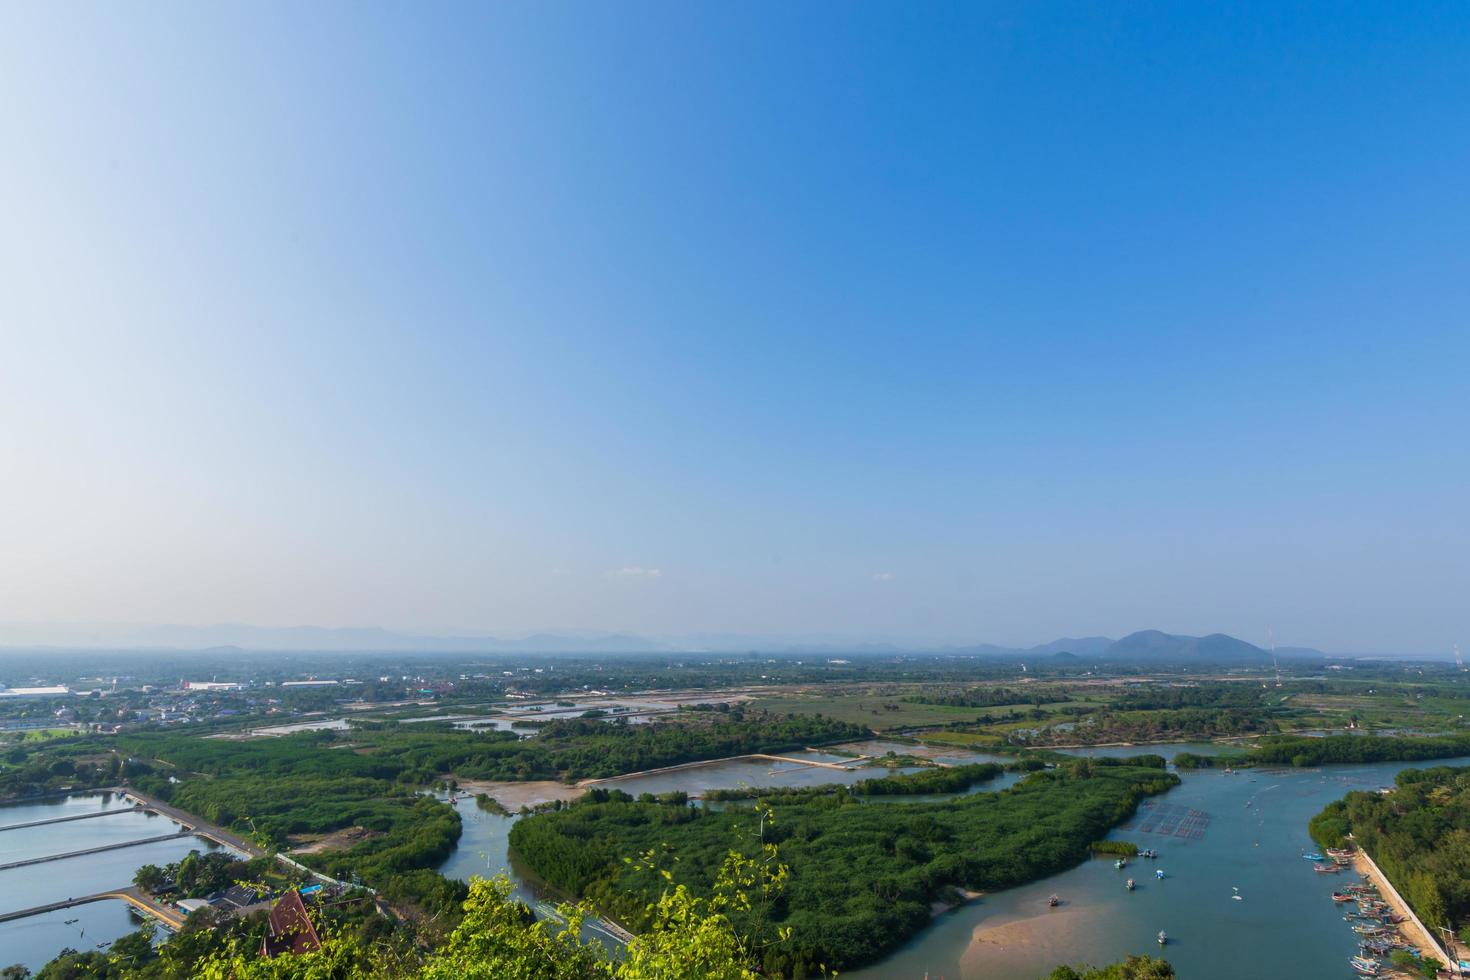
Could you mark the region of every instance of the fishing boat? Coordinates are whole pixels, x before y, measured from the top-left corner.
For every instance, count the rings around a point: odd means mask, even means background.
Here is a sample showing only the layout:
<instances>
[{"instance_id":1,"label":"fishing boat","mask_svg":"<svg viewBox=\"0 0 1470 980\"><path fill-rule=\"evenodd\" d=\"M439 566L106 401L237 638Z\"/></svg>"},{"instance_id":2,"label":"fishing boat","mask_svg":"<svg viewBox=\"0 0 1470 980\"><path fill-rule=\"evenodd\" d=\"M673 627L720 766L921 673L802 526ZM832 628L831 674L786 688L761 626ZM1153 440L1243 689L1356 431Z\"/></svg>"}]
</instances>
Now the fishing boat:
<instances>
[{"instance_id":1,"label":"fishing boat","mask_svg":"<svg viewBox=\"0 0 1470 980\"><path fill-rule=\"evenodd\" d=\"M1353 895L1335 891L1332 894L1332 899L1334 902L1345 903L1353 901Z\"/></svg>"},{"instance_id":2,"label":"fishing boat","mask_svg":"<svg viewBox=\"0 0 1470 980\"><path fill-rule=\"evenodd\" d=\"M1315 852L1307 852L1302 854L1303 859L1319 862L1325 859L1321 853Z\"/></svg>"},{"instance_id":3,"label":"fishing boat","mask_svg":"<svg viewBox=\"0 0 1470 980\"><path fill-rule=\"evenodd\" d=\"M1051 907L1057 907L1060 903L1060 899L1056 894L1052 894L1048 900L1048 905Z\"/></svg>"},{"instance_id":4,"label":"fishing boat","mask_svg":"<svg viewBox=\"0 0 1470 980\"><path fill-rule=\"evenodd\" d=\"M1340 872L1343 868L1339 865L1326 865L1319 863L1313 865L1314 872L1334 874Z\"/></svg>"},{"instance_id":5,"label":"fishing boat","mask_svg":"<svg viewBox=\"0 0 1470 980\"><path fill-rule=\"evenodd\" d=\"M1131 892L1135 889L1135 883L1134 879L1130 878L1126 880L1125 885L1125 889Z\"/></svg>"},{"instance_id":6,"label":"fishing boat","mask_svg":"<svg viewBox=\"0 0 1470 980\"><path fill-rule=\"evenodd\" d=\"M1155 873L1156 878L1161 880L1165 878L1165 872L1161 869L1157 869Z\"/></svg>"},{"instance_id":7,"label":"fishing boat","mask_svg":"<svg viewBox=\"0 0 1470 980\"><path fill-rule=\"evenodd\" d=\"M1377 976L1380 968L1377 960L1354 955L1350 961L1350 965L1355 971L1361 975L1370 976Z\"/></svg>"},{"instance_id":8,"label":"fishing boat","mask_svg":"<svg viewBox=\"0 0 1470 980\"><path fill-rule=\"evenodd\" d=\"M1127 863L1125 858L1119 857L1115 862L1115 869L1120 870L1126 867Z\"/></svg>"},{"instance_id":9,"label":"fishing boat","mask_svg":"<svg viewBox=\"0 0 1470 980\"><path fill-rule=\"evenodd\" d=\"M1165 946L1169 940L1165 931L1161 930L1158 934L1157 941L1160 946Z\"/></svg>"}]
</instances>

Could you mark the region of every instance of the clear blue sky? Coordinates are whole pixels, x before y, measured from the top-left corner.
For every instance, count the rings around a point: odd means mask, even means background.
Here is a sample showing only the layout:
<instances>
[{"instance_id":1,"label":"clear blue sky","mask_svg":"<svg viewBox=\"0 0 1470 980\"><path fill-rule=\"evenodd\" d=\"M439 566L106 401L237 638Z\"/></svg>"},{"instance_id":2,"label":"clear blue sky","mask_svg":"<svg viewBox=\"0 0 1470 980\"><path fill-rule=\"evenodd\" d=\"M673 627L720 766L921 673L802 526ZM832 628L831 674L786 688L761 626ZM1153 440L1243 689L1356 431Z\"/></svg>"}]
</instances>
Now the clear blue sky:
<instances>
[{"instance_id":1,"label":"clear blue sky","mask_svg":"<svg viewBox=\"0 0 1470 980\"><path fill-rule=\"evenodd\" d=\"M546 627L1034 642L1065 634L1212 630L1344 650L1439 650L1470 641L1470 5L1090 3L1032 4L6 4L0 8L0 225L0 621L361 625L506 633Z\"/></svg>"}]
</instances>

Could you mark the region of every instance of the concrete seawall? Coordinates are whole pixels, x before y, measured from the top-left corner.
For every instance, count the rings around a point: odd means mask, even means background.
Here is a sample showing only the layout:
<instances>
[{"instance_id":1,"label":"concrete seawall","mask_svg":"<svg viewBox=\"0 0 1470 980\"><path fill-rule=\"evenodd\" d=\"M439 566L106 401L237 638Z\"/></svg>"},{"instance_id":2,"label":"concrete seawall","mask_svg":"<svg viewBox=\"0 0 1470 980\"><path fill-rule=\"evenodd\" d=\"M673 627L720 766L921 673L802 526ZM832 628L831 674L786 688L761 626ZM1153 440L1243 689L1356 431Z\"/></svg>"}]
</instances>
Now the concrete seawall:
<instances>
[{"instance_id":1,"label":"concrete seawall","mask_svg":"<svg viewBox=\"0 0 1470 980\"><path fill-rule=\"evenodd\" d=\"M1377 885L1382 895L1392 906L1395 913L1407 916L1406 921L1399 924L1408 939L1420 952L1422 956L1438 959L1458 975L1455 959L1447 954L1434 937L1433 933L1421 922L1409 904L1403 898L1367 852L1358 847L1355 852L1355 861L1357 869Z\"/></svg>"}]
</instances>

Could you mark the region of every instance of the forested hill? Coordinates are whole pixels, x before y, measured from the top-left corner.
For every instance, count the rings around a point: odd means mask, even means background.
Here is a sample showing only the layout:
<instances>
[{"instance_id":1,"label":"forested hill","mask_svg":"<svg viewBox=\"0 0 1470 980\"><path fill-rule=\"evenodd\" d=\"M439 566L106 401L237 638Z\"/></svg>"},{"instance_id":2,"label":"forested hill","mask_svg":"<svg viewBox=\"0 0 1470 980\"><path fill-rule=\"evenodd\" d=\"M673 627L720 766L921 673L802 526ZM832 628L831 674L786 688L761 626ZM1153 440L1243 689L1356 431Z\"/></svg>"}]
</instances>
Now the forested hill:
<instances>
[{"instance_id":1,"label":"forested hill","mask_svg":"<svg viewBox=\"0 0 1470 980\"><path fill-rule=\"evenodd\" d=\"M776 801L764 828L764 841L779 845L780 859L790 867L790 881L779 899L738 917L738 928L763 943L767 972L798 976L823 963L830 967L851 967L874 961L929 924L931 902L948 898L956 887L990 890L1014 886L1067 868L1086 858L1089 844L1129 817L1143 797L1176 786L1179 779L1158 769L1085 760L1060 769L1036 773L1013 788L995 793L983 792L939 803L865 805L849 794ZM640 855L654 852L676 882L706 894L726 852L733 847L753 848L759 816L751 807L735 807L714 811L691 807L680 798L637 801L621 792L598 791L582 802L522 819L511 831L512 846L538 873L560 888L587 897L636 928L667 883L660 874L635 862ZM790 927L793 938L779 942L776 930Z\"/></svg>"},{"instance_id":2,"label":"forested hill","mask_svg":"<svg viewBox=\"0 0 1470 980\"><path fill-rule=\"evenodd\" d=\"M1104 649L1102 656L1109 660L1123 662L1152 662L1218 664L1270 664L1270 655L1267 651L1231 636L1218 633L1200 637L1168 634L1157 630L1142 630L1124 637Z\"/></svg>"}]
</instances>

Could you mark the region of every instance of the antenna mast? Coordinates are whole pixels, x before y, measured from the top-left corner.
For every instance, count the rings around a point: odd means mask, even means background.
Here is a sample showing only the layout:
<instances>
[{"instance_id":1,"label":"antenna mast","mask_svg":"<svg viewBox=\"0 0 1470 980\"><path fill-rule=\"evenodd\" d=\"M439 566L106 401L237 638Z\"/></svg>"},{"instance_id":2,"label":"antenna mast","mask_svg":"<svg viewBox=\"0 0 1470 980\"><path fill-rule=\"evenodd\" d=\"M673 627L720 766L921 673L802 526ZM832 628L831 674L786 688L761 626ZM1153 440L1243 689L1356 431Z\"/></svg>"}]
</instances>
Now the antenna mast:
<instances>
[{"instance_id":1,"label":"antenna mast","mask_svg":"<svg viewBox=\"0 0 1470 980\"><path fill-rule=\"evenodd\" d=\"M1279 667L1279 663L1275 652L1276 648L1273 629L1268 624L1268 643L1273 662L1273 667L1275 674L1275 686L1278 688L1282 687L1282 681Z\"/></svg>"}]
</instances>

